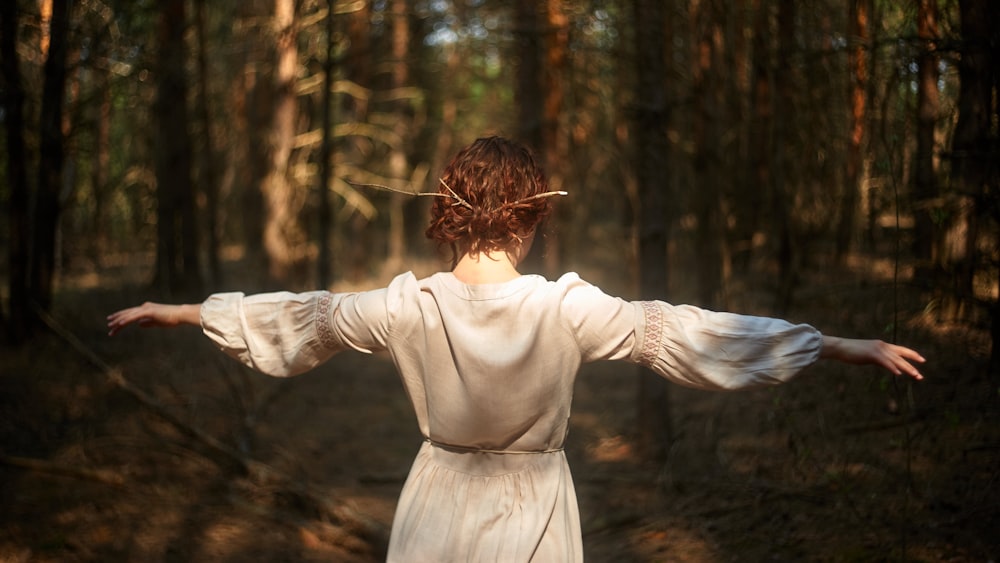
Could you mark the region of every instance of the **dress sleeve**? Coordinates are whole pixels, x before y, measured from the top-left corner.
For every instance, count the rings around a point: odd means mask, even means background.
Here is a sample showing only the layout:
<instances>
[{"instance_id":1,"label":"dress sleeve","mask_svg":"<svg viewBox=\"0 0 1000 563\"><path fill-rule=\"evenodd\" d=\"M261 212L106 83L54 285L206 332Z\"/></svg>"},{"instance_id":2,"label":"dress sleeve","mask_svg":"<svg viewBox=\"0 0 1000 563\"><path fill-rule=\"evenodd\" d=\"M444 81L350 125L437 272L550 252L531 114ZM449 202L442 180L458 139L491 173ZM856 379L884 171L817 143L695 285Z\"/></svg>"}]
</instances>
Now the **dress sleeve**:
<instances>
[{"instance_id":1,"label":"dress sleeve","mask_svg":"<svg viewBox=\"0 0 1000 563\"><path fill-rule=\"evenodd\" d=\"M349 348L368 353L385 349L391 318L391 300L387 299L388 289L356 293L334 293L323 291L300 293L281 292L250 295L239 293L221 293L210 296L201 306L201 324L203 331L223 352L254 369L275 377L285 377L300 374L328 360L335 354Z\"/></svg>"},{"instance_id":2,"label":"dress sleeve","mask_svg":"<svg viewBox=\"0 0 1000 563\"><path fill-rule=\"evenodd\" d=\"M636 342L629 359L674 382L690 387L713 390L728 390L781 383L790 379L804 368L817 360L822 344L822 336L818 330L807 324L792 324L784 320L710 311L691 306L676 306L658 301L634 301Z\"/></svg>"}]
</instances>

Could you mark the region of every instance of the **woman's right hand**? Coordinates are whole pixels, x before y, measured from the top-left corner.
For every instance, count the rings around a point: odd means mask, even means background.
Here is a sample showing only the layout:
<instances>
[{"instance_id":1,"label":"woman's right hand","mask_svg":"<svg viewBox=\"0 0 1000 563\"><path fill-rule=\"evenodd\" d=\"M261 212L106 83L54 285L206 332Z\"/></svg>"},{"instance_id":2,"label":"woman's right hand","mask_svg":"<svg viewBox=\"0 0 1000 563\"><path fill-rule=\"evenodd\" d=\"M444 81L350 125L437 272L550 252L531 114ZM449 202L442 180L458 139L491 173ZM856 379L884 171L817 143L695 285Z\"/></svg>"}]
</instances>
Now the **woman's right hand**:
<instances>
[{"instance_id":1,"label":"woman's right hand","mask_svg":"<svg viewBox=\"0 0 1000 563\"><path fill-rule=\"evenodd\" d=\"M925 362L924 358L917 352L909 348L879 340L868 340L845 338L824 335L821 357L852 364L876 364L896 375L907 375L918 380L924 377L913 364Z\"/></svg>"}]
</instances>

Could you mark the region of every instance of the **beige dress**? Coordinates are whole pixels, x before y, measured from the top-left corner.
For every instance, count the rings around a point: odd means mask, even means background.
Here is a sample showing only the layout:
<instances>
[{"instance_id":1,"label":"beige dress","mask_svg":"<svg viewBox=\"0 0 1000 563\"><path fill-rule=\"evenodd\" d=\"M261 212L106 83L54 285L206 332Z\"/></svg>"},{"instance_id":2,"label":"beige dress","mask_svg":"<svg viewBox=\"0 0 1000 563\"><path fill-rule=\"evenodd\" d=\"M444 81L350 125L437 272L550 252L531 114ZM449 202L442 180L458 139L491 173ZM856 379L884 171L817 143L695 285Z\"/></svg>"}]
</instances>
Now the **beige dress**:
<instances>
[{"instance_id":1,"label":"beige dress","mask_svg":"<svg viewBox=\"0 0 1000 563\"><path fill-rule=\"evenodd\" d=\"M418 280L411 273L398 276L384 289L345 295L319 291L299 294L277 293L250 296L234 293L212 295L202 306L202 328L224 351L257 370L276 376L298 375L348 348L365 352L388 351L398 369L425 439L401 493L392 528L387 560L410 563L458 561L551 562L582 561L581 528L574 487L563 450L575 377L582 361L623 360L645 365L669 380L695 388L723 390L784 382L817 358L823 337L816 329L779 320L714 312L656 301L632 302L609 296L571 273L553 282L538 276L524 276L503 284L467 285L446 272Z\"/></svg>"}]
</instances>

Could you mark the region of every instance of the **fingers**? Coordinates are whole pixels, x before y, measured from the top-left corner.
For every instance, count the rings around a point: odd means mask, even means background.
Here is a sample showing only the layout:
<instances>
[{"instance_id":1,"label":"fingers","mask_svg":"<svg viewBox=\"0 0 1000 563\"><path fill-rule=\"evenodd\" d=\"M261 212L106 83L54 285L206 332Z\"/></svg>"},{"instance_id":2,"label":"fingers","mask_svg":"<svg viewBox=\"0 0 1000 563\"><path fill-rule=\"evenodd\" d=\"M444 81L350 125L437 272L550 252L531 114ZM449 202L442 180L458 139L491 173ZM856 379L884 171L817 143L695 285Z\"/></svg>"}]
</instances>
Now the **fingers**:
<instances>
[{"instance_id":1,"label":"fingers","mask_svg":"<svg viewBox=\"0 0 1000 563\"><path fill-rule=\"evenodd\" d=\"M129 325L134 323L143 326L155 324L154 309L151 304L147 303L140 306L124 309L111 314L107 318L107 324L109 331L109 336L114 336Z\"/></svg>"},{"instance_id":2,"label":"fingers","mask_svg":"<svg viewBox=\"0 0 1000 563\"><path fill-rule=\"evenodd\" d=\"M884 344L884 355L880 363L890 371L896 375L907 375L917 380L922 380L923 376L913 363L924 363L925 359L917 352L909 348L893 344Z\"/></svg>"},{"instance_id":3,"label":"fingers","mask_svg":"<svg viewBox=\"0 0 1000 563\"><path fill-rule=\"evenodd\" d=\"M109 330L108 335L113 336L119 332L133 321L133 309L127 309L113 313L107 317L107 325Z\"/></svg>"}]
</instances>

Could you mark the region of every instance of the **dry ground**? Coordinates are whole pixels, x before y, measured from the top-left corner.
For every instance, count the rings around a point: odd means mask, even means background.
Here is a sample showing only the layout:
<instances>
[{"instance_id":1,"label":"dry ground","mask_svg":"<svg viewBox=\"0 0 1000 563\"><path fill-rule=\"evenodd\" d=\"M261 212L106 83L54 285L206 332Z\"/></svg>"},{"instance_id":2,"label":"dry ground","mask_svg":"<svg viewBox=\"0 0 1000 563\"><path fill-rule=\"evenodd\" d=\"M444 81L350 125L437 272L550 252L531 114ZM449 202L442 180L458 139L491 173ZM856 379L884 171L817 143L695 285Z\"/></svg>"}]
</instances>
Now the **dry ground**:
<instances>
[{"instance_id":1,"label":"dry ground","mask_svg":"<svg viewBox=\"0 0 1000 563\"><path fill-rule=\"evenodd\" d=\"M54 317L90 351L146 393L159 407L146 405L114 383L64 337L46 333L20 349L0 353L0 562L99 561L378 561L401 483L420 442L406 398L387 358L346 354L300 378L277 380L249 372L215 352L197 330L130 331L112 340L103 334L105 313L150 297L132 285L111 286L104 279L104 289L66 287L59 295ZM936 326L926 298L916 288L878 278L879 264L861 261L854 268L800 290L791 318L833 333L897 338L920 349L929 359L925 383L896 382L873 369L817 364L792 383L770 389L716 395L671 387L675 442L665 462L643 461L634 448L636 372L624 363L588 365L578 380L568 451L580 498L587 560L592 562L723 561L917 561L982 562L1000 558L1000 386L985 375L986 333L975 328ZM753 295L766 284L747 284L735 309L763 313ZM207 441L182 432L185 427L205 433ZM595 281L615 285L597 273ZM170 423L156 408L177 419Z\"/></svg>"}]
</instances>

